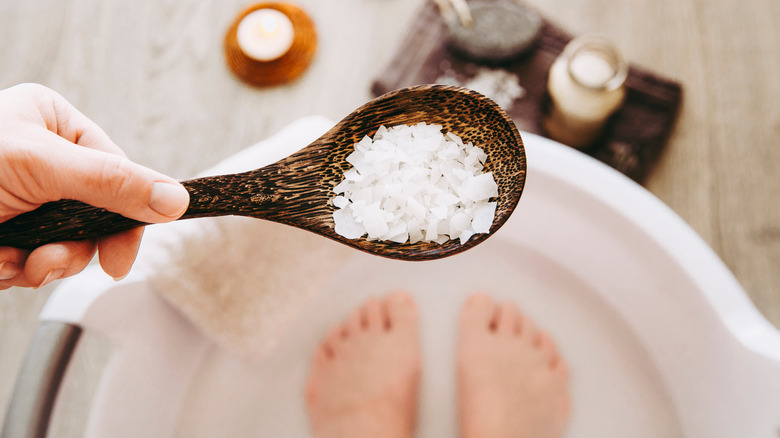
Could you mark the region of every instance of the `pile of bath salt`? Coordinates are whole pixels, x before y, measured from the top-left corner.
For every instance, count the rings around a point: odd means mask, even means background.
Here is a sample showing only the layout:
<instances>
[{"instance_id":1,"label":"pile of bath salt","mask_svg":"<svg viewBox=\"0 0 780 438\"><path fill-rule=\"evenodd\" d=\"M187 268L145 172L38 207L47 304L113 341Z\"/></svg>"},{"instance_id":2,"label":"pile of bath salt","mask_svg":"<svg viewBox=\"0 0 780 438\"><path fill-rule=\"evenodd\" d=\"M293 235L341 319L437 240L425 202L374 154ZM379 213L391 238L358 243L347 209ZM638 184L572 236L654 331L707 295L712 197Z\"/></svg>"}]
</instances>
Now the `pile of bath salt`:
<instances>
[{"instance_id":1,"label":"pile of bath salt","mask_svg":"<svg viewBox=\"0 0 780 438\"><path fill-rule=\"evenodd\" d=\"M476 233L488 233L494 219L497 203L489 200L498 196L498 187L491 172L483 173L483 166L488 157L482 149L470 143L466 144L454 133L442 134L442 126L421 123L412 126L400 125L388 128L380 127L372 139L367 136L355 144L355 150L346 159L353 167L344 173L344 180L333 189L337 195L331 201L338 208L333 214L336 233L350 239L357 239L366 235L369 240L390 241L400 243L426 241L441 243L459 238L462 245Z\"/></svg>"}]
</instances>

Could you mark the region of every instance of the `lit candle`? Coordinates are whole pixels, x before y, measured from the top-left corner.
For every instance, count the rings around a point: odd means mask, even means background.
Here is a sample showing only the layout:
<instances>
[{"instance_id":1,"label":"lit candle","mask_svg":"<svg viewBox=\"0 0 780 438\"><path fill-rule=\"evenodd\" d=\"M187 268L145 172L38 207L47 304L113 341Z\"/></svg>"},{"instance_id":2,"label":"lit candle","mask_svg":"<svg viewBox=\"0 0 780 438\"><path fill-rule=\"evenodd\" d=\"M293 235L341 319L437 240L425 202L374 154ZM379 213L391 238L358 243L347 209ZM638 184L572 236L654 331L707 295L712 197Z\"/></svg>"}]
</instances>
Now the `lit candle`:
<instances>
[{"instance_id":1,"label":"lit candle","mask_svg":"<svg viewBox=\"0 0 780 438\"><path fill-rule=\"evenodd\" d=\"M294 32L291 20L283 13L275 9L260 9L250 13L240 21L237 31L237 41L240 48L247 56L259 61L272 61L286 54L292 45L294 37Z\"/></svg>"}]
</instances>

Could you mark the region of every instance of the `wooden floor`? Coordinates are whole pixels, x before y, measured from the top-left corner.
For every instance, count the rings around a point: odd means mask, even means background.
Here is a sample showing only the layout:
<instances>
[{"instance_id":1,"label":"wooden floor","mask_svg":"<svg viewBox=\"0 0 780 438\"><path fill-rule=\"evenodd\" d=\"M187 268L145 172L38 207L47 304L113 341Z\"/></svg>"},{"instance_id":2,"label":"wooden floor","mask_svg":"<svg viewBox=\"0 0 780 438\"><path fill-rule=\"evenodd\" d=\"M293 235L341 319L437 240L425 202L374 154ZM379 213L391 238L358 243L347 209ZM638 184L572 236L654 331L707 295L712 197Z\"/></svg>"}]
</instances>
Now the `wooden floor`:
<instances>
[{"instance_id":1,"label":"wooden floor","mask_svg":"<svg viewBox=\"0 0 780 438\"><path fill-rule=\"evenodd\" d=\"M0 1L0 89L22 82L39 82L57 90L101 126L136 161L182 179L271 134L301 115L321 114L338 120L369 98L369 82L384 66L421 0L296 0L315 18L321 42L311 69L293 85L261 90L250 89L234 79L226 69L221 49L223 34L233 17L249 2L245 0L138 0L130 2L91 0ZM555 21L574 33L596 32L613 39L629 60L684 83L684 102L678 124L663 159L648 181L647 187L692 226L732 270L758 308L774 324L780 327L780 179L775 168L780 162L780 38L780 1L772 0L528 0ZM52 286L37 290L0 291L0 424L40 310ZM59 436L78 436L92 381L107 353L101 340L88 340L81 348L69 385L72 395L66 412L57 416Z\"/></svg>"}]
</instances>

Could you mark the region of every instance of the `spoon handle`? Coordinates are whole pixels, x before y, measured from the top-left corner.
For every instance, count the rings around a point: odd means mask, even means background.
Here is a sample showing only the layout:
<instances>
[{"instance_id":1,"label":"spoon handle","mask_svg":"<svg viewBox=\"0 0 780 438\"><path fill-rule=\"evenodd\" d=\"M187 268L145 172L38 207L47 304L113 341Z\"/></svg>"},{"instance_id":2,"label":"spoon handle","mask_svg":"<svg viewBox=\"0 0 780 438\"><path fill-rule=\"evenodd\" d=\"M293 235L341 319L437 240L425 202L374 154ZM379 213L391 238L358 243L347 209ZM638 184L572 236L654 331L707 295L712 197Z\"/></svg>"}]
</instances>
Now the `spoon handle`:
<instances>
[{"instance_id":1,"label":"spoon handle","mask_svg":"<svg viewBox=\"0 0 780 438\"><path fill-rule=\"evenodd\" d=\"M17 216L0 224L0 247L10 247L31 250L48 243L89 239L121 232L148 224L78 201L72 200L61 200L44 204L35 210ZM257 196L252 197L235 188L241 187L245 177L241 174L200 178L183 182L190 195L190 203L186 212L180 219L236 214L240 215L249 213L253 203L258 200ZM273 189L266 187L266 192Z\"/></svg>"}]
</instances>

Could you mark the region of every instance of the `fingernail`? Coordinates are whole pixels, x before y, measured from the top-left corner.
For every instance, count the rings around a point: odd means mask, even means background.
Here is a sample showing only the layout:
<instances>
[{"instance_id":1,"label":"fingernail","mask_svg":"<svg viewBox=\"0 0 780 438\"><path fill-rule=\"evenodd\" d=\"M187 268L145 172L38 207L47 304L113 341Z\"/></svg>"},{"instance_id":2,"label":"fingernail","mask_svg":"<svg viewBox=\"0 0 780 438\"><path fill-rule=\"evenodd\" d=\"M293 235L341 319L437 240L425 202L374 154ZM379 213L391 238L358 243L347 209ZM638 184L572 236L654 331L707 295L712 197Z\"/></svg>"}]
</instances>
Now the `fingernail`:
<instances>
[{"instance_id":1,"label":"fingernail","mask_svg":"<svg viewBox=\"0 0 780 438\"><path fill-rule=\"evenodd\" d=\"M4 262L0 263L0 280L6 280L13 279L19 272L19 268L16 264L9 261Z\"/></svg>"},{"instance_id":2,"label":"fingernail","mask_svg":"<svg viewBox=\"0 0 780 438\"><path fill-rule=\"evenodd\" d=\"M113 277L113 280L116 282L118 282L122 280L128 276L129 274L129 272L121 276L117 277Z\"/></svg>"},{"instance_id":3,"label":"fingernail","mask_svg":"<svg viewBox=\"0 0 780 438\"><path fill-rule=\"evenodd\" d=\"M39 288L44 286L55 280L61 278L65 271L65 269L52 269L54 270L50 270L44 279L36 288Z\"/></svg>"},{"instance_id":4,"label":"fingernail","mask_svg":"<svg viewBox=\"0 0 780 438\"><path fill-rule=\"evenodd\" d=\"M162 182L156 182L153 187L148 205L159 214L170 217L175 217L183 213L189 201L189 195L187 191L183 186Z\"/></svg>"}]
</instances>

